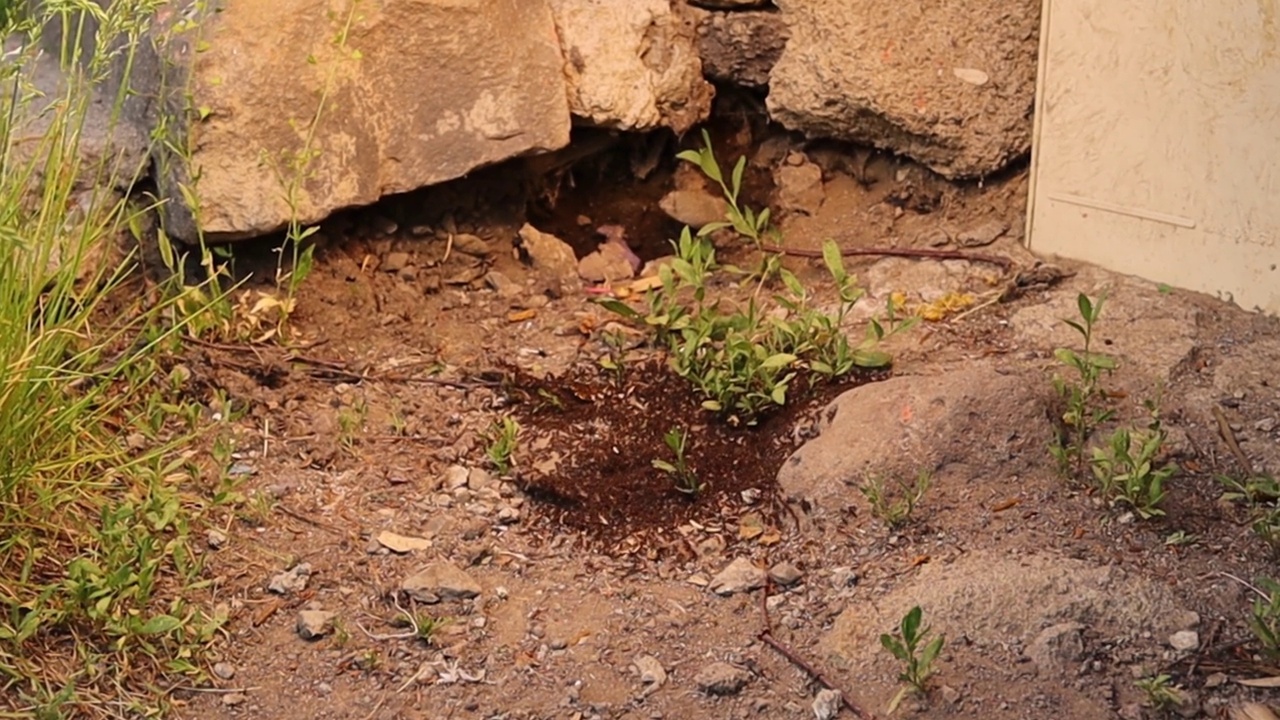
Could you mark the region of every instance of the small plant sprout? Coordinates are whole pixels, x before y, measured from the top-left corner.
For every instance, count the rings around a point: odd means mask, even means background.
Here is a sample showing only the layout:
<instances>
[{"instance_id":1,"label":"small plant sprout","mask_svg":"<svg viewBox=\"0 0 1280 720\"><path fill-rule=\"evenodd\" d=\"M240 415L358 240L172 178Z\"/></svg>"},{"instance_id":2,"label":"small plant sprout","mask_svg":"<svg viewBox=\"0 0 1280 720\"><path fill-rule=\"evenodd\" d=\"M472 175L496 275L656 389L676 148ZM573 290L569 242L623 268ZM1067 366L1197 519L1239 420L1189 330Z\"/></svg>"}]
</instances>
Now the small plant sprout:
<instances>
[{"instance_id":1,"label":"small plant sprout","mask_svg":"<svg viewBox=\"0 0 1280 720\"><path fill-rule=\"evenodd\" d=\"M601 339L606 348L606 354L599 359L600 366L614 375L616 383L620 387L624 384L626 376L626 360L628 341L626 334L619 330L610 330L603 333Z\"/></svg>"},{"instance_id":2,"label":"small plant sprout","mask_svg":"<svg viewBox=\"0 0 1280 720\"><path fill-rule=\"evenodd\" d=\"M698 236L703 237L724 228L731 228L740 235L750 240L759 247L770 230L770 210L766 208L757 213L750 208L739 204L743 177L747 160L745 156L739 157L727 182L715 157L709 133L704 129L702 133L704 144L701 149L682 151L677 157L698 167L705 176L719 185L727 204L726 221L709 223L699 230Z\"/></svg>"},{"instance_id":3,"label":"small plant sprout","mask_svg":"<svg viewBox=\"0 0 1280 720\"><path fill-rule=\"evenodd\" d=\"M941 633L926 643L925 640L930 631L928 627L921 627L923 613L920 606L913 606L902 619L896 634L884 634L880 636L881 645L905 666L898 678L904 685L890 702L887 712L892 714L909 692L926 693L928 680L933 673L933 663L939 655L946 641Z\"/></svg>"},{"instance_id":4,"label":"small plant sprout","mask_svg":"<svg viewBox=\"0 0 1280 720\"><path fill-rule=\"evenodd\" d=\"M1260 474L1241 481L1227 476L1219 476L1218 480L1228 489L1221 498L1225 501L1244 503L1248 509L1251 527L1256 535L1261 539L1274 551L1280 551L1280 485L1272 475Z\"/></svg>"},{"instance_id":5,"label":"small plant sprout","mask_svg":"<svg viewBox=\"0 0 1280 720\"><path fill-rule=\"evenodd\" d=\"M1136 680L1134 684L1146 694L1148 706L1158 711L1164 711L1182 705L1186 700L1180 688L1173 684L1171 676L1164 673Z\"/></svg>"},{"instance_id":6,"label":"small plant sprout","mask_svg":"<svg viewBox=\"0 0 1280 720\"><path fill-rule=\"evenodd\" d=\"M898 497L893 498L883 479L877 476L871 478L859 489L869 502L873 516L886 523L891 528L896 529L908 524L916 507L931 486L932 478L930 472L921 470L913 484L900 480L895 483Z\"/></svg>"},{"instance_id":7,"label":"small plant sprout","mask_svg":"<svg viewBox=\"0 0 1280 720\"><path fill-rule=\"evenodd\" d=\"M397 618L398 625L411 628L413 636L427 644L431 644L437 632L448 622L446 618L437 618L425 613L411 613L405 612Z\"/></svg>"},{"instance_id":8,"label":"small plant sprout","mask_svg":"<svg viewBox=\"0 0 1280 720\"><path fill-rule=\"evenodd\" d=\"M672 478L677 490L688 495L696 496L702 493L706 487L699 479L695 472L687 465L686 454L687 432L683 429L674 426L664 436L664 442L673 454L675 463L660 459L654 459L652 463L653 467L666 473Z\"/></svg>"},{"instance_id":9,"label":"small plant sprout","mask_svg":"<svg viewBox=\"0 0 1280 720\"><path fill-rule=\"evenodd\" d=\"M1252 588L1257 594L1248 623L1255 636L1258 640L1265 655L1273 660L1280 659L1280 583L1271 578L1264 577L1257 580L1258 587Z\"/></svg>"},{"instance_id":10,"label":"small plant sprout","mask_svg":"<svg viewBox=\"0 0 1280 720\"><path fill-rule=\"evenodd\" d=\"M1056 393L1064 403L1065 409L1062 416L1063 429L1050 451L1063 471L1074 473L1077 478L1083 475L1086 462L1086 446L1096 428L1114 416L1114 411L1102 407L1103 392L1100 384L1103 374L1113 372L1118 365L1112 357L1093 351L1094 331L1106 297L1093 300L1083 293L1078 295L1077 302L1080 319L1063 321L1081 336L1083 344L1081 353L1065 347L1055 350L1055 358L1073 377L1055 376L1053 383Z\"/></svg>"},{"instance_id":11,"label":"small plant sprout","mask_svg":"<svg viewBox=\"0 0 1280 720\"><path fill-rule=\"evenodd\" d=\"M514 460L513 456L517 447L518 438L521 428L515 419L509 416L505 416L491 427L486 437L488 444L486 451L486 456L495 469L502 475L508 474L514 465Z\"/></svg>"},{"instance_id":12,"label":"small plant sprout","mask_svg":"<svg viewBox=\"0 0 1280 720\"><path fill-rule=\"evenodd\" d=\"M1107 446L1093 449L1092 469L1102 494L1112 502L1128 504L1143 519L1164 515L1159 506L1166 494L1165 483L1178 469L1176 464L1158 465L1157 460L1162 450L1166 435L1160 426L1158 418L1153 416L1152 424L1144 431L1133 432L1126 428L1119 428L1111 436Z\"/></svg>"}]
</instances>

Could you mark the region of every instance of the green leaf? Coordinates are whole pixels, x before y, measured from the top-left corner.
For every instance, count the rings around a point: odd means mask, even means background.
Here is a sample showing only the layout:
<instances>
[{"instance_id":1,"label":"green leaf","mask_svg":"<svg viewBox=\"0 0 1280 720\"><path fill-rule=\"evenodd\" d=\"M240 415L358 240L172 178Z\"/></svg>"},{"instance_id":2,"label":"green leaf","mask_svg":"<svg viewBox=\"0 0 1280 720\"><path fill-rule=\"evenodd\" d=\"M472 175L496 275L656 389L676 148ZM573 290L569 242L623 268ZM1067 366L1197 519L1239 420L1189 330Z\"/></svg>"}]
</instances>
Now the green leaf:
<instances>
[{"instance_id":1,"label":"green leaf","mask_svg":"<svg viewBox=\"0 0 1280 720\"><path fill-rule=\"evenodd\" d=\"M622 301L612 298L599 298L595 302L609 311L629 319L639 319L641 316L639 312Z\"/></svg>"},{"instance_id":2,"label":"green leaf","mask_svg":"<svg viewBox=\"0 0 1280 720\"><path fill-rule=\"evenodd\" d=\"M653 467L667 473L676 473L677 469L674 465L666 461L656 459L651 461Z\"/></svg>"},{"instance_id":3,"label":"green leaf","mask_svg":"<svg viewBox=\"0 0 1280 720\"><path fill-rule=\"evenodd\" d=\"M701 403L701 406L705 409L714 412L719 412L724 408L720 402L713 400L706 400Z\"/></svg>"},{"instance_id":4,"label":"green leaf","mask_svg":"<svg viewBox=\"0 0 1280 720\"><path fill-rule=\"evenodd\" d=\"M787 384L780 384L775 386L771 394L770 399L777 405L782 406L786 404L786 398Z\"/></svg>"},{"instance_id":5,"label":"green leaf","mask_svg":"<svg viewBox=\"0 0 1280 720\"><path fill-rule=\"evenodd\" d=\"M761 211L756 220L756 228L758 233L764 230L768 225L771 215L771 209L766 207Z\"/></svg>"},{"instance_id":6,"label":"green leaf","mask_svg":"<svg viewBox=\"0 0 1280 720\"><path fill-rule=\"evenodd\" d=\"M761 365L761 369L769 370L785 367L793 363L798 359L796 355L785 353L777 353L765 359ZM761 346L754 346L762 349Z\"/></svg>"},{"instance_id":7,"label":"green leaf","mask_svg":"<svg viewBox=\"0 0 1280 720\"><path fill-rule=\"evenodd\" d=\"M166 634L182 626L182 621L170 615L158 615L149 619L139 630L140 634L149 635Z\"/></svg>"},{"instance_id":8,"label":"green leaf","mask_svg":"<svg viewBox=\"0 0 1280 720\"><path fill-rule=\"evenodd\" d=\"M732 172L731 183L732 193L735 199L740 192L743 175L746 164L746 155L740 156Z\"/></svg>"},{"instance_id":9,"label":"green leaf","mask_svg":"<svg viewBox=\"0 0 1280 720\"><path fill-rule=\"evenodd\" d=\"M887 714L892 715L896 710L904 699L911 688L910 686L904 686L897 692L890 702L887 708Z\"/></svg>"},{"instance_id":10,"label":"green leaf","mask_svg":"<svg viewBox=\"0 0 1280 720\"><path fill-rule=\"evenodd\" d=\"M909 645L916 639L922 618L922 608L918 605L911 608L903 618L901 624L902 635Z\"/></svg>"},{"instance_id":11,"label":"green leaf","mask_svg":"<svg viewBox=\"0 0 1280 720\"><path fill-rule=\"evenodd\" d=\"M722 221L716 221L705 225L701 227L696 235L700 238L704 237L722 229L728 228L733 226L728 222Z\"/></svg>"},{"instance_id":12,"label":"green leaf","mask_svg":"<svg viewBox=\"0 0 1280 720\"><path fill-rule=\"evenodd\" d=\"M879 368L888 366L892 361L892 357L887 353L880 351L864 349L858 349L853 352L853 361L856 366L864 368Z\"/></svg>"},{"instance_id":13,"label":"green leaf","mask_svg":"<svg viewBox=\"0 0 1280 720\"><path fill-rule=\"evenodd\" d=\"M697 165L701 165L702 156L700 152L696 150L686 150L678 153L676 157L680 160L683 160L692 164Z\"/></svg>"},{"instance_id":14,"label":"green leaf","mask_svg":"<svg viewBox=\"0 0 1280 720\"><path fill-rule=\"evenodd\" d=\"M1077 300L1078 307L1081 317L1091 324L1094 319L1093 311L1093 305L1087 295L1080 293Z\"/></svg>"},{"instance_id":15,"label":"green leaf","mask_svg":"<svg viewBox=\"0 0 1280 720\"><path fill-rule=\"evenodd\" d=\"M838 284L842 284L847 277L847 273L844 267L842 255L839 246L832 240L826 240L823 245L823 260L832 276Z\"/></svg>"},{"instance_id":16,"label":"green leaf","mask_svg":"<svg viewBox=\"0 0 1280 720\"><path fill-rule=\"evenodd\" d=\"M939 654L944 645L945 639L943 635L937 635L925 648L922 652L920 660L920 664L927 668Z\"/></svg>"}]
</instances>

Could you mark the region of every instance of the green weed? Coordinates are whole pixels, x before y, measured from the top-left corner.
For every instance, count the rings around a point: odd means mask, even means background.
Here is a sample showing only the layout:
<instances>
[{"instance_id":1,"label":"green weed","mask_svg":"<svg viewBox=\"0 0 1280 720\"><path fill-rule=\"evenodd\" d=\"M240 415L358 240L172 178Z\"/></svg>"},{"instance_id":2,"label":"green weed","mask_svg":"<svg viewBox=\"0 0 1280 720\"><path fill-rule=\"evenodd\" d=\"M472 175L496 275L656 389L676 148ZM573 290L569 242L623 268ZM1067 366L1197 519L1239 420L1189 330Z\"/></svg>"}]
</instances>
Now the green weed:
<instances>
[{"instance_id":1,"label":"green weed","mask_svg":"<svg viewBox=\"0 0 1280 720\"><path fill-rule=\"evenodd\" d=\"M1114 431L1105 447L1092 449L1092 470L1102 495L1114 503L1121 502L1130 506L1143 519L1164 515L1163 511L1158 507L1166 495L1165 482L1179 470L1175 464L1157 464L1166 436L1157 417L1154 417L1147 430L1135 432L1123 427Z\"/></svg>"},{"instance_id":2,"label":"green weed","mask_svg":"<svg viewBox=\"0 0 1280 720\"><path fill-rule=\"evenodd\" d=\"M1222 500L1230 502L1243 502L1247 507L1250 517L1250 523L1254 533L1274 551L1280 551L1280 483L1270 474L1261 474L1242 480L1237 480L1228 476L1219 476L1218 480L1226 487L1227 491L1222 496Z\"/></svg>"},{"instance_id":3,"label":"green weed","mask_svg":"<svg viewBox=\"0 0 1280 720\"><path fill-rule=\"evenodd\" d=\"M192 550L191 532L210 502L198 494L194 447L202 409L184 394L186 377L169 358L180 336L221 294L206 284L189 294L149 292L136 286L136 257L113 258L112 251L145 212L118 198L109 188L128 186L143 168L120 167L111 152L90 166L80 150L94 93L120 85L111 103L109 123L115 123L130 92L128 77L159 1L121 0L107 4L83 2L33 4L22 13L4 16L3 35L25 34L26 43L0 60L8 102L0 122L0 715L19 717L165 716L169 709L163 686L201 681L200 652L225 619L202 611L187 600L206 585L200 556ZM61 61L67 81L49 95L35 90L34 75L41 35L48 26L62 30ZM99 28L90 40L90 19Z\"/></svg>"},{"instance_id":4,"label":"green weed","mask_svg":"<svg viewBox=\"0 0 1280 720\"><path fill-rule=\"evenodd\" d=\"M1165 711L1180 705L1186 700L1181 690L1172 683L1172 677L1166 673L1135 680L1135 685L1146 694L1147 706L1159 711Z\"/></svg>"},{"instance_id":5,"label":"green weed","mask_svg":"<svg viewBox=\"0 0 1280 720\"><path fill-rule=\"evenodd\" d=\"M757 212L739 203L746 162L746 156L739 157L727 182L715 157L709 133L704 129L702 133L704 144L701 149L680 152L677 157L698 167L704 175L719 185L728 205L725 221L711 223L700 228L697 237L703 237L722 229L731 228L740 235L751 240L755 245L760 246L764 238L773 231L770 225L770 210L765 208Z\"/></svg>"},{"instance_id":6,"label":"green weed","mask_svg":"<svg viewBox=\"0 0 1280 720\"><path fill-rule=\"evenodd\" d=\"M859 489L869 502L873 516L881 520L894 529L902 527L909 522L915 509L931 486L932 476L928 471L921 471L913 484L900 480L896 481L896 488L887 488L884 479L878 476L871 478Z\"/></svg>"},{"instance_id":7,"label":"green weed","mask_svg":"<svg viewBox=\"0 0 1280 720\"><path fill-rule=\"evenodd\" d=\"M521 429L517 421L509 416L505 416L491 427L486 436L487 444L486 455L493 467L502 475L508 474L514 465L514 454L517 448L519 434Z\"/></svg>"},{"instance_id":8,"label":"green weed","mask_svg":"<svg viewBox=\"0 0 1280 720\"><path fill-rule=\"evenodd\" d=\"M1055 350L1055 358L1073 376L1069 379L1057 374L1052 381L1056 392L1066 407L1061 418L1064 430L1060 432L1050 451L1064 472L1072 472L1077 477L1083 476L1087 457L1086 448L1097 427L1114 417L1114 411L1103 406L1102 375L1112 373L1118 366L1112 357L1092 351L1095 326L1101 315L1105 297L1094 300L1082 293L1076 298L1080 321L1068 320L1063 321L1081 336L1083 344L1081 353L1065 347Z\"/></svg>"},{"instance_id":9,"label":"green weed","mask_svg":"<svg viewBox=\"0 0 1280 720\"><path fill-rule=\"evenodd\" d=\"M671 451L674 457L674 462L660 459L651 460L653 467L669 475L674 481L675 486L678 491L693 496L699 495L706 489L706 485L700 481L697 475L687 464L686 455L687 432L683 428L673 427L664 436L664 442Z\"/></svg>"},{"instance_id":10,"label":"green weed","mask_svg":"<svg viewBox=\"0 0 1280 720\"><path fill-rule=\"evenodd\" d=\"M1248 623L1250 628L1261 645L1264 654L1273 659L1280 659L1280 583L1273 579L1264 577L1257 580L1259 597L1255 600Z\"/></svg>"},{"instance_id":11,"label":"green weed","mask_svg":"<svg viewBox=\"0 0 1280 720\"><path fill-rule=\"evenodd\" d=\"M882 646L905 666L898 678L904 685L891 701L887 711L891 715L910 692L923 693L927 691L927 683L933 672L933 665L945 643L945 636L939 635L925 643L930 631L928 627L921 627L923 613L919 606L914 606L902 619L896 634L883 634L880 639Z\"/></svg>"}]
</instances>

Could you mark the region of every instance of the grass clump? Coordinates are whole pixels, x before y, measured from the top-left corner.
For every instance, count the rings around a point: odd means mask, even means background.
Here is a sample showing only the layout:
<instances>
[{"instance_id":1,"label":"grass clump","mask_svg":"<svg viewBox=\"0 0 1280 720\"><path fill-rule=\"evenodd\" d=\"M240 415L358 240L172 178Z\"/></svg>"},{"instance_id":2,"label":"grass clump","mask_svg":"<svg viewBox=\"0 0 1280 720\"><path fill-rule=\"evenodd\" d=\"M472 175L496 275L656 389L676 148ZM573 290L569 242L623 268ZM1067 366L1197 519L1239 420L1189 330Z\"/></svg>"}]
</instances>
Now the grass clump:
<instances>
[{"instance_id":1,"label":"grass clump","mask_svg":"<svg viewBox=\"0 0 1280 720\"><path fill-rule=\"evenodd\" d=\"M932 483L932 475L926 471L920 471L913 484L899 479L892 484L897 487L890 487L881 476L872 476L859 489L869 502L872 514L893 529L901 528L909 523L915 510L926 494Z\"/></svg>"},{"instance_id":2,"label":"grass clump","mask_svg":"<svg viewBox=\"0 0 1280 720\"><path fill-rule=\"evenodd\" d=\"M201 681L199 652L222 622L185 600L204 585L201 559L192 549L191 532L208 504L192 484L199 472L191 447L202 424L202 410L189 388L190 373L175 360L176 341L191 317L170 293L137 287L132 255L115 261L110 251L141 213L112 190L129 186L143 168L123 168L108 151L92 166L81 152L95 92L106 94L113 124L128 93L131 62L161 1L118 0L105 6L84 0L31 6L3 17L5 36L25 41L0 60L6 106L0 114L0 447L0 714L23 717L159 716L167 712L166 686ZM35 87L36 62L61 62L66 78L57 89ZM59 58L41 57L42 33L49 27L60 29L62 42Z\"/></svg>"}]
</instances>

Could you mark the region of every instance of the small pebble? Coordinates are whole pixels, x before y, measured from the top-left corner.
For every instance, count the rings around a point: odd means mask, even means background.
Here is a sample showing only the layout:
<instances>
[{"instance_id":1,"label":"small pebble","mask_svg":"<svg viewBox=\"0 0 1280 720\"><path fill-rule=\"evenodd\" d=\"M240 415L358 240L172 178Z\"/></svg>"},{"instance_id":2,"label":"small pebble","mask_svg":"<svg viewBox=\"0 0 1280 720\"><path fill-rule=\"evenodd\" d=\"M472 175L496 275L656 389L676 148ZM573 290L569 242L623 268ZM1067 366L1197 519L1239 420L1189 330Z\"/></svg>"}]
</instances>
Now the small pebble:
<instances>
[{"instance_id":1,"label":"small pebble","mask_svg":"<svg viewBox=\"0 0 1280 720\"><path fill-rule=\"evenodd\" d=\"M225 680L231 680L235 674L235 667L229 663L225 662L218 662L213 665L212 670L213 674L220 679Z\"/></svg>"}]
</instances>

